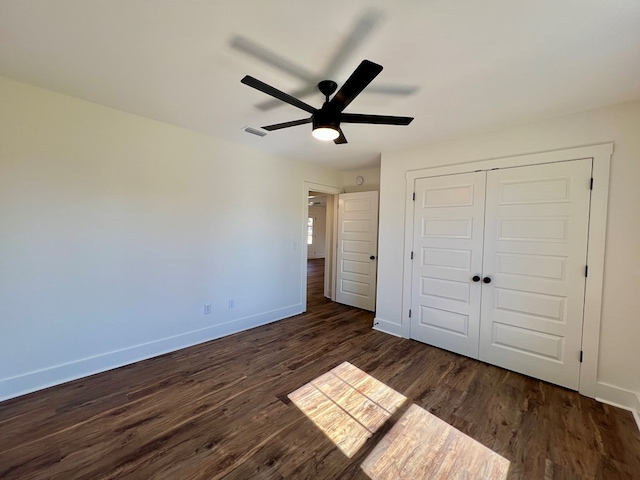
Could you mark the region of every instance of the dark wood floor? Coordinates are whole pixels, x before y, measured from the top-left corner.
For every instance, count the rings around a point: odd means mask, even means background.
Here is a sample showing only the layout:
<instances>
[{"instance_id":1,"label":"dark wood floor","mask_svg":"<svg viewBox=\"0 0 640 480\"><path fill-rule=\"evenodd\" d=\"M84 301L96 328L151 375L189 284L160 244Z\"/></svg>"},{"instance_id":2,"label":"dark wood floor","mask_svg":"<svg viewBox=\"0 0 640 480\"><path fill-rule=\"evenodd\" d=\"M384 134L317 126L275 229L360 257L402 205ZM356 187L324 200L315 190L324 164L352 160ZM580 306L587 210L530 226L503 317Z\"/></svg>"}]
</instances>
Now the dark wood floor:
<instances>
[{"instance_id":1,"label":"dark wood floor","mask_svg":"<svg viewBox=\"0 0 640 480\"><path fill-rule=\"evenodd\" d=\"M8 401L0 404L0 478L5 479L205 479L222 478L245 479L367 479L360 465L412 403L419 406L511 461L508 478L545 479L640 479L640 435L631 414L584 397L576 393L409 340L401 339L371 330L373 314L330 302L322 297L322 259L309 262L309 312L262 327ZM293 391L346 360L409 398L407 402L378 430L352 458L347 458L286 396Z\"/></svg>"}]
</instances>

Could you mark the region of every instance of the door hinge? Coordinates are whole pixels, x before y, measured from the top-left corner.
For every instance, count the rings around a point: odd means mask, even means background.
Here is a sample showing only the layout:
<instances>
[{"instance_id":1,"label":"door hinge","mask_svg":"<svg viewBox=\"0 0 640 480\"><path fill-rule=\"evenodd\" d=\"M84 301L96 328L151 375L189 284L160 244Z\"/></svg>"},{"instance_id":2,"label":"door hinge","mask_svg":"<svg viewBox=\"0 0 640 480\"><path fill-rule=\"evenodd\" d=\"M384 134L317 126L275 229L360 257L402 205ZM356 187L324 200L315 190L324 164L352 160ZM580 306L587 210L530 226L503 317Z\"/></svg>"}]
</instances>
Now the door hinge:
<instances>
[{"instance_id":1,"label":"door hinge","mask_svg":"<svg viewBox=\"0 0 640 480\"><path fill-rule=\"evenodd\" d=\"M590 190L593 190L593 184L594 180L592 177L590 180Z\"/></svg>"},{"instance_id":2,"label":"door hinge","mask_svg":"<svg viewBox=\"0 0 640 480\"><path fill-rule=\"evenodd\" d=\"M586 265L585 268L585 277L588 277L588 265Z\"/></svg>"},{"instance_id":3,"label":"door hinge","mask_svg":"<svg viewBox=\"0 0 640 480\"><path fill-rule=\"evenodd\" d=\"M411 318L411 317L412 312L410 308L409 313L409 318Z\"/></svg>"},{"instance_id":4,"label":"door hinge","mask_svg":"<svg viewBox=\"0 0 640 480\"><path fill-rule=\"evenodd\" d=\"M413 260L414 256L413 250L411 253L411 260Z\"/></svg>"},{"instance_id":5,"label":"door hinge","mask_svg":"<svg viewBox=\"0 0 640 480\"><path fill-rule=\"evenodd\" d=\"M414 202L416 198L416 196L415 191L414 193L413 191L413 195L412 198Z\"/></svg>"},{"instance_id":6,"label":"door hinge","mask_svg":"<svg viewBox=\"0 0 640 480\"><path fill-rule=\"evenodd\" d=\"M583 361L583 352L581 349L580 354L580 363L584 362Z\"/></svg>"}]
</instances>

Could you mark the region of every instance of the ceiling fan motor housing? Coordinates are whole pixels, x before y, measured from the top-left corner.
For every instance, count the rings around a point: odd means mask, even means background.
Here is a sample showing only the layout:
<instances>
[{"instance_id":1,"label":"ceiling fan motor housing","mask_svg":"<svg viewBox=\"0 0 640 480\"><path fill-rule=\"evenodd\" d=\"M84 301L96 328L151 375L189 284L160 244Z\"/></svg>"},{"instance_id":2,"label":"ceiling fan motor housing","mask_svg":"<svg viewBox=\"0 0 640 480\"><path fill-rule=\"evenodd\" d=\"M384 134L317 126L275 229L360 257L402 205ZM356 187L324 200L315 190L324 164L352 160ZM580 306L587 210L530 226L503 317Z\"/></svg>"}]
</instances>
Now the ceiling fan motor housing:
<instances>
[{"instance_id":1,"label":"ceiling fan motor housing","mask_svg":"<svg viewBox=\"0 0 640 480\"><path fill-rule=\"evenodd\" d=\"M339 117L340 113L335 111L331 107L326 102L322 109L316 111L313 115L313 122L312 120L313 130L317 128L331 128L335 130L339 130L339 124L340 126Z\"/></svg>"}]
</instances>

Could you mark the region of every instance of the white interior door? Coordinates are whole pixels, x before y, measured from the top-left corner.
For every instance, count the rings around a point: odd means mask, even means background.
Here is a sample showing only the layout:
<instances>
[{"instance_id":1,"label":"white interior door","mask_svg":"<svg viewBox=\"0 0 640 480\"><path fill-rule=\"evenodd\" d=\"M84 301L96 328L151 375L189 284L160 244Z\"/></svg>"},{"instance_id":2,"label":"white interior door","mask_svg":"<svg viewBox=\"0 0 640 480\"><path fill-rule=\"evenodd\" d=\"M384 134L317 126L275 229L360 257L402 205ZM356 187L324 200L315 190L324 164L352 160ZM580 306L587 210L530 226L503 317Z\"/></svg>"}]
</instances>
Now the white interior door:
<instances>
[{"instance_id":1,"label":"white interior door","mask_svg":"<svg viewBox=\"0 0 640 480\"><path fill-rule=\"evenodd\" d=\"M375 312L375 303L377 264L378 208L378 191L339 194L338 219L338 250L337 255L336 298L337 302Z\"/></svg>"},{"instance_id":2,"label":"white interior door","mask_svg":"<svg viewBox=\"0 0 640 480\"><path fill-rule=\"evenodd\" d=\"M414 220L412 296L410 337L426 343L474 358L478 356L481 284L472 280L475 275L480 276L482 271L482 257L485 187L485 172L473 173L418 179L415 184L415 215Z\"/></svg>"},{"instance_id":3,"label":"white interior door","mask_svg":"<svg viewBox=\"0 0 640 480\"><path fill-rule=\"evenodd\" d=\"M579 379L590 193L591 159L495 170L487 173L486 209L483 277L491 281L482 285L481 333L479 358L484 361L560 385L577 390Z\"/></svg>"}]
</instances>

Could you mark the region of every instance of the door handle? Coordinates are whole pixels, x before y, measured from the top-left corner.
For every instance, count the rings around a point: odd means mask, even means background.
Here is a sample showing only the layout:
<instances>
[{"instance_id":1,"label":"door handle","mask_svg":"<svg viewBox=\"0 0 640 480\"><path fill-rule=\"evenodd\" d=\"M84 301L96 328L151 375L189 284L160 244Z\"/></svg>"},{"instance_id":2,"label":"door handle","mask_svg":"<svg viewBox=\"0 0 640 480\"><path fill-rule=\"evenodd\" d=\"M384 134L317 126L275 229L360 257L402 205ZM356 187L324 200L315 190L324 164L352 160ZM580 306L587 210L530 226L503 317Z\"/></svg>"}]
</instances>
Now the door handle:
<instances>
[{"instance_id":1,"label":"door handle","mask_svg":"<svg viewBox=\"0 0 640 480\"><path fill-rule=\"evenodd\" d=\"M376 257L372 255L370 256L370 260L375 260Z\"/></svg>"},{"instance_id":2,"label":"door handle","mask_svg":"<svg viewBox=\"0 0 640 480\"><path fill-rule=\"evenodd\" d=\"M483 280L484 283L487 284L491 283L491 278L487 276L488 277L484 277Z\"/></svg>"},{"instance_id":3,"label":"door handle","mask_svg":"<svg viewBox=\"0 0 640 480\"><path fill-rule=\"evenodd\" d=\"M479 282L481 279L482 278L478 275L476 275L472 277L472 281L475 282Z\"/></svg>"}]
</instances>

